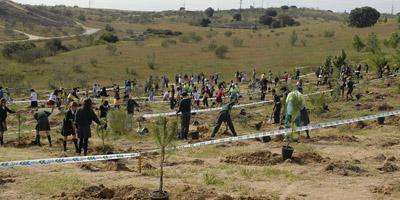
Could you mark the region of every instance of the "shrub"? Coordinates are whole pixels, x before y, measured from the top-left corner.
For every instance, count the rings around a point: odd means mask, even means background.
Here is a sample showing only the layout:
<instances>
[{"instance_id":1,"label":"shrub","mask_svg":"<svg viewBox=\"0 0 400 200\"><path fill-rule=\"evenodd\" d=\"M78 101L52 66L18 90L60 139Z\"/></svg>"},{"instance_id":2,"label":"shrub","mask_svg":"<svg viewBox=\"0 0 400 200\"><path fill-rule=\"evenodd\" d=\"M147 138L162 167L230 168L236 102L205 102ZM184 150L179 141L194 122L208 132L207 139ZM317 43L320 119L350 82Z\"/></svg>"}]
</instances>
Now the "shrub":
<instances>
[{"instance_id":1,"label":"shrub","mask_svg":"<svg viewBox=\"0 0 400 200\"><path fill-rule=\"evenodd\" d=\"M397 48L400 41L400 36L397 32L393 32L395 33L392 33L388 41L388 45L395 49Z\"/></svg>"},{"instance_id":2,"label":"shrub","mask_svg":"<svg viewBox=\"0 0 400 200\"><path fill-rule=\"evenodd\" d=\"M360 8L357 8L352 10L349 17L349 25L351 26L360 28L365 27L369 27L375 25L380 17L380 13L375 9L370 7L364 7Z\"/></svg>"},{"instance_id":3,"label":"shrub","mask_svg":"<svg viewBox=\"0 0 400 200\"><path fill-rule=\"evenodd\" d=\"M271 24L271 28L280 28L281 27L281 23L278 21L273 21Z\"/></svg>"},{"instance_id":4,"label":"shrub","mask_svg":"<svg viewBox=\"0 0 400 200\"><path fill-rule=\"evenodd\" d=\"M114 44L108 44L106 47L106 49L109 53L109 55L116 55L117 54L117 50L118 50L116 45Z\"/></svg>"},{"instance_id":5,"label":"shrub","mask_svg":"<svg viewBox=\"0 0 400 200\"><path fill-rule=\"evenodd\" d=\"M166 39L161 42L161 46L165 48L169 47L171 45L176 45L177 43L177 41L172 39Z\"/></svg>"},{"instance_id":6,"label":"shrub","mask_svg":"<svg viewBox=\"0 0 400 200\"><path fill-rule=\"evenodd\" d=\"M190 33L180 36L179 39L182 43L187 43L192 42L196 43L202 41L203 39L202 37L198 35L194 32L190 32Z\"/></svg>"},{"instance_id":7,"label":"shrub","mask_svg":"<svg viewBox=\"0 0 400 200\"><path fill-rule=\"evenodd\" d=\"M121 110L115 109L117 110L112 110L108 112L107 118L108 126L113 133L120 135L126 134L132 130L133 126L133 119L128 113L123 110Z\"/></svg>"},{"instance_id":8,"label":"shrub","mask_svg":"<svg viewBox=\"0 0 400 200\"><path fill-rule=\"evenodd\" d=\"M167 29L154 29L150 28L143 32L144 35L151 35L168 36L179 36L183 34L182 32L178 32Z\"/></svg>"},{"instance_id":9,"label":"shrub","mask_svg":"<svg viewBox=\"0 0 400 200\"><path fill-rule=\"evenodd\" d=\"M223 59L221 58L225 58L226 54L229 52L229 48L227 46L223 45L220 46L215 49L215 53L217 57Z\"/></svg>"},{"instance_id":10,"label":"shrub","mask_svg":"<svg viewBox=\"0 0 400 200\"><path fill-rule=\"evenodd\" d=\"M86 21L86 16L84 14L80 14L77 18L78 18L78 20L82 21Z\"/></svg>"},{"instance_id":11,"label":"shrub","mask_svg":"<svg viewBox=\"0 0 400 200\"><path fill-rule=\"evenodd\" d=\"M119 41L119 38L117 36L110 32L106 32L108 33L105 33L100 36L100 40L107 41L105 42L111 43L115 43Z\"/></svg>"},{"instance_id":12,"label":"shrub","mask_svg":"<svg viewBox=\"0 0 400 200\"><path fill-rule=\"evenodd\" d=\"M360 52L365 46L365 45L362 41L360 37L357 35L356 34L353 38L353 43L352 43L354 50L355 48L357 52Z\"/></svg>"},{"instance_id":13,"label":"shrub","mask_svg":"<svg viewBox=\"0 0 400 200\"><path fill-rule=\"evenodd\" d=\"M315 95L311 95L309 99L314 111L317 113L315 114L321 114L325 112L326 111L325 107L326 108L328 101L327 103L327 98L325 94L323 93Z\"/></svg>"},{"instance_id":14,"label":"shrub","mask_svg":"<svg viewBox=\"0 0 400 200\"><path fill-rule=\"evenodd\" d=\"M301 24L293 19L295 18L290 17L292 16L286 15L280 15L278 18L278 19L281 23L282 28L283 27L290 26L298 26Z\"/></svg>"},{"instance_id":15,"label":"shrub","mask_svg":"<svg viewBox=\"0 0 400 200\"><path fill-rule=\"evenodd\" d=\"M210 39L211 38L216 37L214 36L218 35L218 32L214 31L210 31L206 33L206 37Z\"/></svg>"},{"instance_id":16,"label":"shrub","mask_svg":"<svg viewBox=\"0 0 400 200\"><path fill-rule=\"evenodd\" d=\"M148 54L146 58L147 58L147 64L150 69L154 70L156 65L155 61L156 57L154 52L153 52L149 54Z\"/></svg>"},{"instance_id":17,"label":"shrub","mask_svg":"<svg viewBox=\"0 0 400 200\"><path fill-rule=\"evenodd\" d=\"M59 39L54 39L47 41L45 44L45 48L53 55L58 52L61 51L68 51L68 48L64 46L63 45L61 40Z\"/></svg>"},{"instance_id":18,"label":"shrub","mask_svg":"<svg viewBox=\"0 0 400 200\"><path fill-rule=\"evenodd\" d=\"M207 173L206 172L203 176L204 183L207 185L220 185L225 183L223 181L218 179L216 175Z\"/></svg>"},{"instance_id":19,"label":"shrub","mask_svg":"<svg viewBox=\"0 0 400 200\"><path fill-rule=\"evenodd\" d=\"M98 63L97 59L93 58L90 59L90 65L91 63L92 67L97 67Z\"/></svg>"},{"instance_id":20,"label":"shrub","mask_svg":"<svg viewBox=\"0 0 400 200\"><path fill-rule=\"evenodd\" d=\"M323 33L324 37L329 38L331 38L335 36L335 31L324 31L324 35Z\"/></svg>"},{"instance_id":21,"label":"shrub","mask_svg":"<svg viewBox=\"0 0 400 200\"><path fill-rule=\"evenodd\" d=\"M106 24L105 29L106 31L113 32L115 31L114 27L109 24Z\"/></svg>"},{"instance_id":22,"label":"shrub","mask_svg":"<svg viewBox=\"0 0 400 200\"><path fill-rule=\"evenodd\" d=\"M281 9L284 10L288 10L290 8L288 7L290 6L285 5L281 6Z\"/></svg>"},{"instance_id":23,"label":"shrub","mask_svg":"<svg viewBox=\"0 0 400 200\"><path fill-rule=\"evenodd\" d=\"M273 19L271 16L267 15L264 15L260 17L259 22L260 23L264 25L266 25L270 26L274 20Z\"/></svg>"},{"instance_id":24,"label":"shrub","mask_svg":"<svg viewBox=\"0 0 400 200\"><path fill-rule=\"evenodd\" d=\"M244 40L236 37L235 36L232 40L232 45L235 47L243 47Z\"/></svg>"},{"instance_id":25,"label":"shrub","mask_svg":"<svg viewBox=\"0 0 400 200\"><path fill-rule=\"evenodd\" d=\"M233 34L233 32L231 31L228 31L224 32L224 35L227 37L231 37Z\"/></svg>"},{"instance_id":26,"label":"shrub","mask_svg":"<svg viewBox=\"0 0 400 200\"><path fill-rule=\"evenodd\" d=\"M241 21L242 19L242 15L239 13L237 13L233 15L233 20L236 21Z\"/></svg>"},{"instance_id":27,"label":"shrub","mask_svg":"<svg viewBox=\"0 0 400 200\"><path fill-rule=\"evenodd\" d=\"M199 25L203 27L208 27L211 22L210 19L206 18L204 18L200 20Z\"/></svg>"},{"instance_id":28,"label":"shrub","mask_svg":"<svg viewBox=\"0 0 400 200\"><path fill-rule=\"evenodd\" d=\"M106 146L105 144L105 140L108 138L109 134L109 130L105 129L103 126L99 125L97 125L96 128L96 133L101 140L102 142L102 147L104 152Z\"/></svg>"},{"instance_id":29,"label":"shrub","mask_svg":"<svg viewBox=\"0 0 400 200\"><path fill-rule=\"evenodd\" d=\"M277 15L277 11L274 9L267 9L265 13L267 16L276 17Z\"/></svg>"},{"instance_id":30,"label":"shrub","mask_svg":"<svg viewBox=\"0 0 400 200\"><path fill-rule=\"evenodd\" d=\"M27 50L35 48L37 46L32 42L25 42L21 43L10 43L5 45L2 50L2 55L7 58L11 58L16 54Z\"/></svg>"}]
</instances>

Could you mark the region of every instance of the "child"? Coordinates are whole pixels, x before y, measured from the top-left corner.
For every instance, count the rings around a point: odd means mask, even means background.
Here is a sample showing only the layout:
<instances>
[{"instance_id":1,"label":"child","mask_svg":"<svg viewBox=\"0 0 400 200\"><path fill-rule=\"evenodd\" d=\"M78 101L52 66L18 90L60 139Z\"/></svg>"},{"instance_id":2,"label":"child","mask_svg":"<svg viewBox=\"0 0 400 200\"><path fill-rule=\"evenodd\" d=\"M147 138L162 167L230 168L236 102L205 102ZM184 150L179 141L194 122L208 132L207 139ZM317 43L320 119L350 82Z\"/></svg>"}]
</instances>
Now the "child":
<instances>
[{"instance_id":1,"label":"child","mask_svg":"<svg viewBox=\"0 0 400 200\"><path fill-rule=\"evenodd\" d=\"M195 105L198 107L200 107L200 95L197 90L196 88L194 91L194 96L193 94Z\"/></svg>"},{"instance_id":2,"label":"child","mask_svg":"<svg viewBox=\"0 0 400 200\"><path fill-rule=\"evenodd\" d=\"M5 98L1 98L0 103L0 146L2 146L4 142L3 140L4 132L8 131L7 130L7 125L6 121L7 117L7 113L15 113L15 112L11 110L6 106L7 100Z\"/></svg>"},{"instance_id":3,"label":"child","mask_svg":"<svg viewBox=\"0 0 400 200\"><path fill-rule=\"evenodd\" d=\"M56 102L56 98L57 90L56 90L52 93L51 93L49 98L47 102L47 105L51 108L51 112L53 112L55 107Z\"/></svg>"},{"instance_id":4,"label":"child","mask_svg":"<svg viewBox=\"0 0 400 200\"><path fill-rule=\"evenodd\" d=\"M31 89L30 99L31 101L31 108L37 108L38 106L38 96L35 90L33 89Z\"/></svg>"},{"instance_id":5,"label":"child","mask_svg":"<svg viewBox=\"0 0 400 200\"><path fill-rule=\"evenodd\" d=\"M73 138L73 142L75 146L76 153L78 153L78 141L76 137L76 131L75 122L74 124L76 112L78 105L76 102L72 102L69 109L65 114L64 120L63 121L61 133L64 138L63 143L63 148L65 153L67 150L67 142L68 136L71 136L71 134Z\"/></svg>"},{"instance_id":6,"label":"child","mask_svg":"<svg viewBox=\"0 0 400 200\"><path fill-rule=\"evenodd\" d=\"M41 146L40 139L40 132L46 132L47 138L48 138L49 146L52 147L52 145L50 133L50 124L48 118L52 113L53 111L52 109L52 112L44 111L38 111L35 113L34 114L34 118L37 122L36 129L36 144L39 146Z\"/></svg>"}]
</instances>

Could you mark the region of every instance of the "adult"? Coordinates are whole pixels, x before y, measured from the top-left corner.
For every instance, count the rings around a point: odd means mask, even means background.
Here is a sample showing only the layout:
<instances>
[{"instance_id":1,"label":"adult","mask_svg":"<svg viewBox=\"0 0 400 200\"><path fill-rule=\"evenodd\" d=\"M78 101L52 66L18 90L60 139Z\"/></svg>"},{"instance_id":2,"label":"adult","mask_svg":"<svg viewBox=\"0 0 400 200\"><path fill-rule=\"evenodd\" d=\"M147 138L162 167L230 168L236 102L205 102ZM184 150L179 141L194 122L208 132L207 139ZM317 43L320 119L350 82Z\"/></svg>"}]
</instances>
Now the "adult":
<instances>
[{"instance_id":1,"label":"adult","mask_svg":"<svg viewBox=\"0 0 400 200\"><path fill-rule=\"evenodd\" d=\"M83 148L84 153L85 157L87 155L88 147L88 141L91 136L91 129L90 127L93 121L98 124L101 125L101 123L92 108L92 100L90 99L86 99L83 103L83 107L78 109L76 114L75 123L79 140L78 154L81 154Z\"/></svg>"},{"instance_id":2,"label":"adult","mask_svg":"<svg viewBox=\"0 0 400 200\"><path fill-rule=\"evenodd\" d=\"M354 83L351 78L349 78L346 84L347 90L346 97L346 101L350 100L349 99L349 95L351 98L352 99L353 99L353 95L352 94L354 87Z\"/></svg>"},{"instance_id":3,"label":"adult","mask_svg":"<svg viewBox=\"0 0 400 200\"><path fill-rule=\"evenodd\" d=\"M308 115L308 113L305 106L305 100L303 94L302 94L297 90L290 92L286 100L286 107L285 124L285 128L295 128L291 126L294 124L296 127L308 125L310 122ZM290 135L292 136L294 141L298 141L298 138L296 134L294 135ZM284 141L288 141L290 136L286 133ZM307 138L309 138L309 131L306 131L307 135ZM296 113L294 112L297 111Z\"/></svg>"},{"instance_id":4,"label":"adult","mask_svg":"<svg viewBox=\"0 0 400 200\"><path fill-rule=\"evenodd\" d=\"M65 114L63 122L62 127L61 133L63 137L63 149L65 153L67 150L67 142L68 136L72 136L73 139L72 140L75 147L76 153L78 153L78 141L76 136L75 117L78 105L76 102L72 102L71 104L70 102L70 107L68 111Z\"/></svg>"},{"instance_id":5,"label":"adult","mask_svg":"<svg viewBox=\"0 0 400 200\"><path fill-rule=\"evenodd\" d=\"M182 94L182 99L180 102L179 108L177 112L175 113L177 114L181 113L181 130L178 139L187 139L189 130L189 126L191 117L191 109L192 105L191 100L186 92L185 92L183 93Z\"/></svg>"},{"instance_id":6,"label":"adult","mask_svg":"<svg viewBox=\"0 0 400 200\"><path fill-rule=\"evenodd\" d=\"M106 119L107 117L108 112L110 108L109 103L106 99L105 101L103 101L99 108L100 114L101 115L99 115L101 119Z\"/></svg>"},{"instance_id":7,"label":"adult","mask_svg":"<svg viewBox=\"0 0 400 200\"><path fill-rule=\"evenodd\" d=\"M139 104L131 97L133 96L129 96L129 100L128 98L126 105L127 113L130 115L134 115L135 107L139 107Z\"/></svg>"},{"instance_id":8,"label":"adult","mask_svg":"<svg viewBox=\"0 0 400 200\"><path fill-rule=\"evenodd\" d=\"M237 136L230 114L230 112L235 103L234 101L231 102L222 107L222 109L220 112L216 122L216 126L214 128L212 133L211 138L215 138L216 135L220 128L222 124L222 123L226 123L229 128L231 131L233 136L235 137Z\"/></svg>"},{"instance_id":9,"label":"adult","mask_svg":"<svg viewBox=\"0 0 400 200\"><path fill-rule=\"evenodd\" d=\"M7 125L6 120L9 112L11 114L16 112L11 110L7 107L7 100L5 98L1 98L0 103L0 145L1 147L4 143L4 138L3 140L4 134L7 130Z\"/></svg>"}]
</instances>

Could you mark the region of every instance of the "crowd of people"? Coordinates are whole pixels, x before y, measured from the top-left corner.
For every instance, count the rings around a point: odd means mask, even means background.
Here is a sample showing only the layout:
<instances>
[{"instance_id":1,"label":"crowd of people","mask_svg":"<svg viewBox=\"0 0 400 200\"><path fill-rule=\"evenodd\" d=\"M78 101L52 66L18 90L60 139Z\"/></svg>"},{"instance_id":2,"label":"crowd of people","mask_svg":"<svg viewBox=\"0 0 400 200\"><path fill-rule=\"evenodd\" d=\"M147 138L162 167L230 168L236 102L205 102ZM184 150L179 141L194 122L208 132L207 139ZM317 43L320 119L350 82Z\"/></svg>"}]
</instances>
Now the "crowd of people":
<instances>
[{"instance_id":1,"label":"crowd of people","mask_svg":"<svg viewBox=\"0 0 400 200\"><path fill-rule=\"evenodd\" d=\"M200 73L196 75L180 74L175 74L175 83L171 84L169 79L165 76L161 78L150 76L144 86L144 91L148 96L147 101L153 101L156 94L162 94L162 99L169 102L170 109L176 110L176 114L180 114L181 128L178 138L182 140L188 139L189 129L193 108L221 107L221 111L217 117L211 137L214 138L224 123L231 132L233 136L237 136L230 113L235 104L238 104L241 96L240 88L248 82L250 90L254 91L259 87L260 99L264 101L267 94L271 95L274 105L270 120L273 124L283 125L288 129L293 121L298 126L308 125L310 122L304 98L304 83L301 77L300 68L296 68L291 76L287 71L281 75L274 75L270 70L266 73L258 74L256 70L252 70L252 77L248 81L246 72L236 72L229 82L225 82L218 73L207 75ZM87 155L89 140L91 136L91 124L94 122L106 129L107 112L111 109L120 109L124 108L131 117L140 106L134 99L132 94L137 85L137 81L125 80L123 84L125 88L121 91L117 84L110 89L99 84L94 84L90 95L88 90L80 94L80 88L74 88L69 91L63 88L55 90L50 94L46 104L51 111L43 110L44 105L39 106L38 93L32 88L30 92L30 107L36 110L33 117L37 122L35 144L40 145L40 133L45 132L50 146L52 145L49 118L56 108L65 114L62 124L61 133L63 140L63 150L67 152L67 139L71 136L77 154ZM360 64L355 67L343 66L339 69L339 81L343 96L347 87L346 100L351 100L355 84L353 79L362 79L364 75L369 73L369 66L364 64L364 71ZM9 91L0 86L0 145L4 144L3 136L7 129L7 115L16 113L7 107L7 102L12 102ZM330 67L318 67L315 72L317 86L324 85L332 87L334 68ZM390 67L386 66L378 75L378 78L391 73ZM288 85L289 78L296 81L295 89L290 91ZM295 104L301 108L294 108L293 99L300 99L302 104ZM101 102L95 109L93 101L97 99ZM113 104L109 102L110 97L109 93L113 94ZM294 117L294 110L300 110L298 115ZM213 105L209 104L210 99L213 99ZM67 109L63 110L63 105L67 105ZM290 139L286 135L285 140ZM307 137L310 137L307 130ZM98 114L93 110L98 110Z\"/></svg>"}]
</instances>

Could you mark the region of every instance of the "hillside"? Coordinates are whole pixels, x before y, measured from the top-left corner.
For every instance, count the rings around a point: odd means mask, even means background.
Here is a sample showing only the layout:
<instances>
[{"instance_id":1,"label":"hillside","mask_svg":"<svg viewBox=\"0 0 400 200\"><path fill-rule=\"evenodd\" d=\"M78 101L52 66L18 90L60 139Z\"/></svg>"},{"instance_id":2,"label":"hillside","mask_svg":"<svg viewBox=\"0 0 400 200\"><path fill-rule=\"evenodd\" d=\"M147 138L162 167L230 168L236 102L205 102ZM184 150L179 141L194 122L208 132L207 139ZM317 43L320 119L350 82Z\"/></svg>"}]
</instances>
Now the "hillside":
<instances>
[{"instance_id":1,"label":"hillside","mask_svg":"<svg viewBox=\"0 0 400 200\"><path fill-rule=\"evenodd\" d=\"M34 6L24 5L18 4L8 0L0 0L0 26L6 26L10 30L8 34L12 40L12 30L17 30L25 32L31 34L42 36L58 36L65 35L74 34L82 32L81 28L76 24L72 18L61 14L52 12L39 6Z\"/></svg>"}]
</instances>

